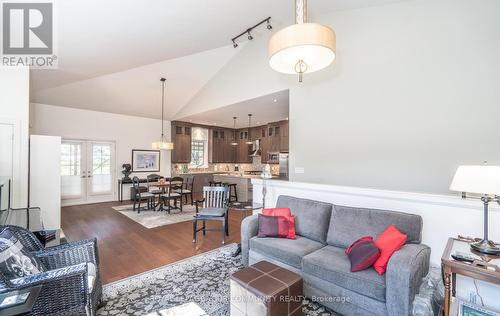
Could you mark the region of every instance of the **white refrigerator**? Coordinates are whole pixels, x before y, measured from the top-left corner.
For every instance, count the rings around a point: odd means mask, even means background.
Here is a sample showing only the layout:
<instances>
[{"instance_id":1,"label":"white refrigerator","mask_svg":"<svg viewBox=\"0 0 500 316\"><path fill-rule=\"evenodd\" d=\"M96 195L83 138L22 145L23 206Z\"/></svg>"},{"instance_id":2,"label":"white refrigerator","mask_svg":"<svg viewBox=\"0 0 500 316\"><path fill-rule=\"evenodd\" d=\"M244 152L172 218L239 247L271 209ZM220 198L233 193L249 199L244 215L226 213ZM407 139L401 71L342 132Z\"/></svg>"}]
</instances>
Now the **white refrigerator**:
<instances>
[{"instance_id":1,"label":"white refrigerator","mask_svg":"<svg viewBox=\"0 0 500 316\"><path fill-rule=\"evenodd\" d=\"M29 189L29 195L30 207L40 207L41 211L41 220L44 229L61 229L61 180L60 171L61 149L61 137L55 136L30 135L30 150ZM35 225L39 220L33 219ZM31 223L29 228L34 229Z\"/></svg>"}]
</instances>

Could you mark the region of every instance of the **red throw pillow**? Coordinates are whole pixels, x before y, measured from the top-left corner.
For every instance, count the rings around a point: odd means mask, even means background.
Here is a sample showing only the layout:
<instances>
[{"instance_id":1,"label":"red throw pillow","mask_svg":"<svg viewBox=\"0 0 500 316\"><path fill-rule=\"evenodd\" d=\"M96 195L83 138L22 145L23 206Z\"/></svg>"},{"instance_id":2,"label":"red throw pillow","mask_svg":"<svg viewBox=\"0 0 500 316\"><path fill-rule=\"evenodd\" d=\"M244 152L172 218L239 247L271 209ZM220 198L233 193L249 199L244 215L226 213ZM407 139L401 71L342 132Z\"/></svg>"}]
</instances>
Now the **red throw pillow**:
<instances>
[{"instance_id":1,"label":"red throw pillow","mask_svg":"<svg viewBox=\"0 0 500 316\"><path fill-rule=\"evenodd\" d=\"M369 236L365 236L363 237L362 237L357 240L350 246L345 250L345 254L349 254L351 251L356 245L365 241L373 241L373 237Z\"/></svg>"},{"instance_id":2,"label":"red throw pillow","mask_svg":"<svg viewBox=\"0 0 500 316\"><path fill-rule=\"evenodd\" d=\"M289 233L287 237L289 239L296 239L296 235L294 217L291 213L290 208L265 208L267 209L263 209L262 214L266 216L282 216L286 218L289 222Z\"/></svg>"},{"instance_id":3,"label":"red throw pillow","mask_svg":"<svg viewBox=\"0 0 500 316\"><path fill-rule=\"evenodd\" d=\"M375 245L371 237L369 239L365 239L360 241L356 241L349 249L350 249L348 256L351 263L351 272L355 272L359 271L364 270L372 266L380 256L380 251Z\"/></svg>"},{"instance_id":4,"label":"red throw pillow","mask_svg":"<svg viewBox=\"0 0 500 316\"><path fill-rule=\"evenodd\" d=\"M291 213L290 208L266 208L262 210L262 214L266 216L291 216Z\"/></svg>"},{"instance_id":5,"label":"red throw pillow","mask_svg":"<svg viewBox=\"0 0 500 316\"><path fill-rule=\"evenodd\" d=\"M258 216L258 238L267 237L287 238L289 233L289 221L285 217L281 216L267 216L260 214Z\"/></svg>"},{"instance_id":6,"label":"red throw pillow","mask_svg":"<svg viewBox=\"0 0 500 316\"><path fill-rule=\"evenodd\" d=\"M394 225L390 225L374 242L375 246L379 248L381 252L380 256L374 264L374 268L379 275L382 275L386 272L387 266L391 256L405 244L407 240L407 236L399 231Z\"/></svg>"}]
</instances>

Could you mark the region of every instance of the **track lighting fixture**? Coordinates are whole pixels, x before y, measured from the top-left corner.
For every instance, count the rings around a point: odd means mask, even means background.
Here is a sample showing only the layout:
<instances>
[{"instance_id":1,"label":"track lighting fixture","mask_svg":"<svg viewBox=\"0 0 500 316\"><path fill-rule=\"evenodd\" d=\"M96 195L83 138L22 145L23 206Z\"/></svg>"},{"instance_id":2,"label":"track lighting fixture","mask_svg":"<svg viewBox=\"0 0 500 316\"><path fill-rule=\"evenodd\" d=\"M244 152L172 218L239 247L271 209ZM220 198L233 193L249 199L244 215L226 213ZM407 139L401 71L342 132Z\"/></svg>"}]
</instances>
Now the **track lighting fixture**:
<instances>
[{"instance_id":1,"label":"track lighting fixture","mask_svg":"<svg viewBox=\"0 0 500 316\"><path fill-rule=\"evenodd\" d=\"M266 29L267 28L268 30L272 30L272 26L270 21L271 17L269 17L261 21L255 25L247 29L238 35L231 39L234 48L236 48L239 46L237 42L235 41L239 38L245 35L247 35L248 40L253 40L254 38L251 33L254 29L265 23L267 23Z\"/></svg>"},{"instance_id":2,"label":"track lighting fixture","mask_svg":"<svg viewBox=\"0 0 500 316\"><path fill-rule=\"evenodd\" d=\"M270 20L267 20L267 29L270 30L272 29L272 25L270 24Z\"/></svg>"}]
</instances>

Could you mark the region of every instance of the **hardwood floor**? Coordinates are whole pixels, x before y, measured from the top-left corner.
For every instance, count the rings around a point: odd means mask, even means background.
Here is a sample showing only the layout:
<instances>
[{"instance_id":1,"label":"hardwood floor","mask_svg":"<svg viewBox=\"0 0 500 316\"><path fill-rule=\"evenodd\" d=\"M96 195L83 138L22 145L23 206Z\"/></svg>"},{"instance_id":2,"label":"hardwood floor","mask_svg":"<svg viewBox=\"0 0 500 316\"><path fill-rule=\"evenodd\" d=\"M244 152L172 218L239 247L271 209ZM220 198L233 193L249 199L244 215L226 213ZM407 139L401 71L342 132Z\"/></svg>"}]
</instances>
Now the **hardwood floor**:
<instances>
[{"instance_id":1,"label":"hardwood floor","mask_svg":"<svg viewBox=\"0 0 500 316\"><path fill-rule=\"evenodd\" d=\"M112 206L130 204L130 201L114 202L62 207L62 228L69 241L92 238L97 237L99 250L101 275L104 284L137 274L223 246L221 245L221 232L208 232L205 237L200 231L196 245L192 243L192 222L188 221L149 229L135 222L112 208ZM241 212L229 211L229 235L226 239L226 244L240 242L240 232ZM207 227L214 228L221 223L207 223Z\"/></svg>"}]
</instances>

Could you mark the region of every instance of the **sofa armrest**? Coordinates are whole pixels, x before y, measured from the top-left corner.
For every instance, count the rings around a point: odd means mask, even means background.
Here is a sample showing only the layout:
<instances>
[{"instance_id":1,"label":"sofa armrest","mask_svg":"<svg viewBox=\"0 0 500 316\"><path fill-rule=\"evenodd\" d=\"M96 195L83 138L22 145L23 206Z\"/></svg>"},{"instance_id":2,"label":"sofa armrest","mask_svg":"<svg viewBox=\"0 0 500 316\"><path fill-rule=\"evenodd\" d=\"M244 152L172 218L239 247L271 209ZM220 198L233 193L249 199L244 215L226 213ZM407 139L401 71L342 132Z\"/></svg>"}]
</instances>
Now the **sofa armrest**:
<instances>
[{"instance_id":1,"label":"sofa armrest","mask_svg":"<svg viewBox=\"0 0 500 316\"><path fill-rule=\"evenodd\" d=\"M388 315L410 315L413 300L420 287L423 277L427 275L429 269L431 248L423 244L407 244L394 253L389 261L386 273L386 303Z\"/></svg>"},{"instance_id":2,"label":"sofa armrest","mask_svg":"<svg viewBox=\"0 0 500 316\"><path fill-rule=\"evenodd\" d=\"M243 265L247 266L249 261L249 242L251 238L257 235L258 231L258 216L257 214L245 218L242 222L241 227L241 244L242 258L241 260Z\"/></svg>"}]
</instances>

